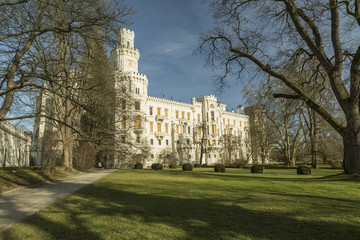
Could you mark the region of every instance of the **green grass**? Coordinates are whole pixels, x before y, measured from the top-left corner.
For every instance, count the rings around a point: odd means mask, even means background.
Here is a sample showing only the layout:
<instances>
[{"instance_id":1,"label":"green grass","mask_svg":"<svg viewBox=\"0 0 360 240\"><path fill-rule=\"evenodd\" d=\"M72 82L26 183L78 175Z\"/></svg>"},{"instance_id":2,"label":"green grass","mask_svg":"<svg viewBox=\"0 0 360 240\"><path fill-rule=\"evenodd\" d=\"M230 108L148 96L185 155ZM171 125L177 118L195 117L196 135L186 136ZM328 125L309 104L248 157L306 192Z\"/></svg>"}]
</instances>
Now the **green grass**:
<instances>
[{"instance_id":1,"label":"green grass","mask_svg":"<svg viewBox=\"0 0 360 240\"><path fill-rule=\"evenodd\" d=\"M323 169L314 169L311 176L298 176L295 169L265 169L264 174L250 174L248 169L226 169L226 173L215 173L210 168L195 168L193 172L184 172L179 169L158 171L148 170L120 170L100 180L70 196L50 206L0 234L0 239L302 239L360 239L360 179L341 175L341 170Z\"/></svg>"},{"instance_id":2,"label":"green grass","mask_svg":"<svg viewBox=\"0 0 360 240\"><path fill-rule=\"evenodd\" d=\"M61 171L49 172L44 172L39 168L30 167L28 168L20 168L14 167L12 168L0 168L0 192L8 191L22 186L28 186L48 181L52 181L58 178L67 176L69 174Z\"/></svg>"}]
</instances>

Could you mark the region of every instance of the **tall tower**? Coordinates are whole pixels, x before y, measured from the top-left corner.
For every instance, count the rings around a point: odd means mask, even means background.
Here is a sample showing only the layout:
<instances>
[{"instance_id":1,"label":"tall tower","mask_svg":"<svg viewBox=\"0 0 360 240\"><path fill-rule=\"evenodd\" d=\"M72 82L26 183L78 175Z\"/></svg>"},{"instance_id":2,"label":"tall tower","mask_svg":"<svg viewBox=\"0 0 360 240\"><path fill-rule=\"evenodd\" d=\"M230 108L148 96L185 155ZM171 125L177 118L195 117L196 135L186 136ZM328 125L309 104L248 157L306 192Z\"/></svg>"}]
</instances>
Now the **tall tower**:
<instances>
[{"instance_id":1,"label":"tall tower","mask_svg":"<svg viewBox=\"0 0 360 240\"><path fill-rule=\"evenodd\" d=\"M117 46L112 50L111 55L114 73L115 89L115 154L114 167L119 167L126 163L133 158L128 158L128 156L141 155L141 147L135 146L134 148L127 146L127 143L137 144L140 146L147 142L146 137L145 129L146 118L145 118L148 82L146 75L138 73L138 61L140 57L139 49L134 48L134 43L135 33L129 29L121 28L117 35ZM129 149L134 151L129 153ZM122 155L124 152L126 156Z\"/></svg>"}]
</instances>

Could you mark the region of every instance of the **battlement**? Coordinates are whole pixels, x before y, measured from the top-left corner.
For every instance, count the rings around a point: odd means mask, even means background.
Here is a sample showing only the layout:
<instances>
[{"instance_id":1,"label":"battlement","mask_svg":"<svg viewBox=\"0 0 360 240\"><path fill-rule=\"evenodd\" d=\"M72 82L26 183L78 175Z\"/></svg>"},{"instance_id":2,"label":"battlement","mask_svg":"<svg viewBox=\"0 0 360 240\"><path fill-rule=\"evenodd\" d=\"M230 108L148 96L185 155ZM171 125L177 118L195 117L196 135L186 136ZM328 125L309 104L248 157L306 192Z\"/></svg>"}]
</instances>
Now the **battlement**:
<instances>
[{"instance_id":1,"label":"battlement","mask_svg":"<svg viewBox=\"0 0 360 240\"><path fill-rule=\"evenodd\" d=\"M118 31L117 36L117 41L119 46L130 49L134 49L134 41L135 35L134 31L128 29L122 28Z\"/></svg>"}]
</instances>

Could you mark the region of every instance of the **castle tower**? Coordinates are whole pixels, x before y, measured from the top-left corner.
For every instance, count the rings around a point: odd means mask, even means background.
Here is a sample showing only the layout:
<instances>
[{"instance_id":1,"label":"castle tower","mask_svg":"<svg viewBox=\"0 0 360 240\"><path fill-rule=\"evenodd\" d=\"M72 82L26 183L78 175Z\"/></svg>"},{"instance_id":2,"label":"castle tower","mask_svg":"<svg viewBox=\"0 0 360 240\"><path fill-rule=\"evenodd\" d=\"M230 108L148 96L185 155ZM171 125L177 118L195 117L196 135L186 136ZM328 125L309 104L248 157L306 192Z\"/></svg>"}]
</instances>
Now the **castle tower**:
<instances>
[{"instance_id":1,"label":"castle tower","mask_svg":"<svg viewBox=\"0 0 360 240\"><path fill-rule=\"evenodd\" d=\"M123 164L120 162L128 162L125 156L117 156L116 152L124 152L123 147L129 142L134 142L140 145L146 141L145 125L146 121L146 108L148 81L146 75L138 73L138 61L140 57L139 49L134 48L134 43L135 33L129 29L121 28L117 35L117 46L111 52L112 63L114 72L115 90L115 134L115 156L114 167L119 167ZM135 147L134 151L131 155L141 154L135 149L141 149ZM130 147L126 147L127 153Z\"/></svg>"}]
</instances>

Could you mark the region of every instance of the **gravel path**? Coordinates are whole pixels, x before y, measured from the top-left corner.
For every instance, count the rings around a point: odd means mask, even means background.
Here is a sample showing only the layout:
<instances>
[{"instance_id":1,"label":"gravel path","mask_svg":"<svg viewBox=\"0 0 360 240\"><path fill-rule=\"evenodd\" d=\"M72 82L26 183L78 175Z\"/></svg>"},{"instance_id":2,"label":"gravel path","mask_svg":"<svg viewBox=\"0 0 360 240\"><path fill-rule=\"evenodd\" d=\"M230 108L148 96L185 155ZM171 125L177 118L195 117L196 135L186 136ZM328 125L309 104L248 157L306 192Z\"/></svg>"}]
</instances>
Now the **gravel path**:
<instances>
[{"instance_id":1,"label":"gravel path","mask_svg":"<svg viewBox=\"0 0 360 240\"><path fill-rule=\"evenodd\" d=\"M116 171L116 169L106 169L101 171L81 174L70 177L54 182L39 185L31 187L21 188L15 191L0 194L0 232L1 232L27 217L33 214L51 204L59 200L93 182L111 173Z\"/></svg>"}]
</instances>

